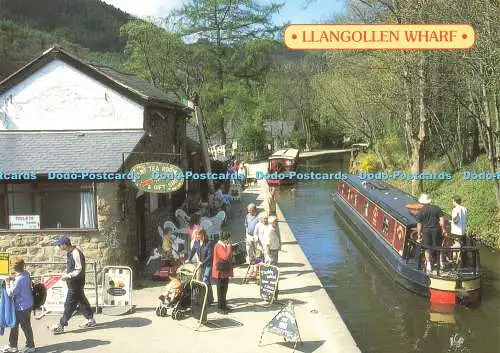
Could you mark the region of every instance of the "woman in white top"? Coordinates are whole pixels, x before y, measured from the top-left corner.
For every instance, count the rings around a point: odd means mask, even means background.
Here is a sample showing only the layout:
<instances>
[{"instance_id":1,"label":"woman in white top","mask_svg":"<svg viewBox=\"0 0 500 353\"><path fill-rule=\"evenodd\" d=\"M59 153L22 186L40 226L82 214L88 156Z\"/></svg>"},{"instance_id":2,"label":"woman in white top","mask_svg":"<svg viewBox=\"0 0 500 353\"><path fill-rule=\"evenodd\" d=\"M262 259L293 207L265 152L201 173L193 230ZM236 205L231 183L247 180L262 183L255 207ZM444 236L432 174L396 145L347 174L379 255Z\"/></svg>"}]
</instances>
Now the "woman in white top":
<instances>
[{"instance_id":1,"label":"woman in white top","mask_svg":"<svg viewBox=\"0 0 500 353\"><path fill-rule=\"evenodd\" d=\"M261 213L259 216L259 223L255 226L254 233L254 240L256 243L261 252L264 253L263 241L264 235L265 230L268 225L268 217L267 213Z\"/></svg>"}]
</instances>

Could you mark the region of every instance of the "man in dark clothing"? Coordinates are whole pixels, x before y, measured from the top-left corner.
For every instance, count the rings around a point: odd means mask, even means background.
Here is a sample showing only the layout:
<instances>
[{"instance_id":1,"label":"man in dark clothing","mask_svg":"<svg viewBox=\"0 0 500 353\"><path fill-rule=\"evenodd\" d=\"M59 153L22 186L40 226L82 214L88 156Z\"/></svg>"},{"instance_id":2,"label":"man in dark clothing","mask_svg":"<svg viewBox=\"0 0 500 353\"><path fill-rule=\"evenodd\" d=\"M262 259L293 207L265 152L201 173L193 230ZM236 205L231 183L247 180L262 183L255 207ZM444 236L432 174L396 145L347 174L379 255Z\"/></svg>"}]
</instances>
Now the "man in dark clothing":
<instances>
[{"instance_id":1,"label":"man in dark clothing","mask_svg":"<svg viewBox=\"0 0 500 353\"><path fill-rule=\"evenodd\" d=\"M54 244L67 253L67 273L61 278L67 282L68 291L64 307L64 311L59 324L53 331L54 334L59 334L64 333L64 327L68 325L69 320L77 308L78 308L87 320L88 321L79 326L86 327L93 327L97 325L93 317L93 313L88 300L84 294L85 278L85 258L83 252L72 245L70 240L67 236L63 236Z\"/></svg>"},{"instance_id":2,"label":"man in dark clothing","mask_svg":"<svg viewBox=\"0 0 500 353\"><path fill-rule=\"evenodd\" d=\"M440 247L442 246L443 234L446 233L446 222L443 211L438 206L430 204L431 200L427 194L422 194L419 199L418 202L424 205L417 216L417 229L420 241L423 237L423 243L425 246ZM431 250L425 250L426 266L426 272L432 272L431 254ZM444 254L440 252L440 257L441 269L444 265L443 261L444 257Z\"/></svg>"}]
</instances>

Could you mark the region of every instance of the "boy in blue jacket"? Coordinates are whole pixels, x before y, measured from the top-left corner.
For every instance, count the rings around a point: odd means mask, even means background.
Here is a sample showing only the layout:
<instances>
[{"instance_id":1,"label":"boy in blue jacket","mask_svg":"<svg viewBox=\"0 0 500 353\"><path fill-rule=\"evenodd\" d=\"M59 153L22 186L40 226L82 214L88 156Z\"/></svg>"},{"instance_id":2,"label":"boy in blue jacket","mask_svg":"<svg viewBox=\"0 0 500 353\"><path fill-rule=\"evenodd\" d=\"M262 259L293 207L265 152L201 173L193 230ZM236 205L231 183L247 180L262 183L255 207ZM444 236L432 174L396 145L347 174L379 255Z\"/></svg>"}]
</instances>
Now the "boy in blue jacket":
<instances>
[{"instance_id":1,"label":"boy in blue jacket","mask_svg":"<svg viewBox=\"0 0 500 353\"><path fill-rule=\"evenodd\" d=\"M9 337L9 346L4 347L3 352L18 352L18 345L19 325L20 325L26 338L26 347L21 351L24 353L30 353L35 352L35 348L33 336L33 331L31 325L30 317L33 305L32 285L30 275L25 269L25 261L21 258L17 258L14 265L15 278L11 286L9 280L8 291L9 295L14 301L16 317L16 325L11 329Z\"/></svg>"}]
</instances>

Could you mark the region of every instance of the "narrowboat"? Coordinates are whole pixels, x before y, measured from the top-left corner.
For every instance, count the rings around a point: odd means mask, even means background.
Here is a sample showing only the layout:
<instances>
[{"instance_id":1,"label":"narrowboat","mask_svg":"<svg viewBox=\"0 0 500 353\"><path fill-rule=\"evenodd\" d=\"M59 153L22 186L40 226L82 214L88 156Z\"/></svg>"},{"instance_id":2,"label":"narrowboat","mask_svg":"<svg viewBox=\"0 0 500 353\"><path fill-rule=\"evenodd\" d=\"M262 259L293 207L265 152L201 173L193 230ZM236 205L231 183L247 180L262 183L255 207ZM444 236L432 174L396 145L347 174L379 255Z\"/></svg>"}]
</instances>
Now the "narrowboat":
<instances>
[{"instance_id":1,"label":"narrowboat","mask_svg":"<svg viewBox=\"0 0 500 353\"><path fill-rule=\"evenodd\" d=\"M480 302L479 250L477 246L448 247L432 248L426 247L418 241L417 222L410 205L415 205L417 201L405 193L382 181L371 181L361 180L358 176L348 175L345 179L338 182L338 187L334 197L335 202L346 217L360 232L357 233L372 255L396 281L413 292L429 297L431 303L456 304L462 303L468 305ZM445 254L449 261L444 268L440 268L439 261L433 261L435 265L432 271L426 272L424 264L424 252L427 248L436 256L440 251Z\"/></svg>"},{"instance_id":2,"label":"narrowboat","mask_svg":"<svg viewBox=\"0 0 500 353\"><path fill-rule=\"evenodd\" d=\"M298 161L299 154L299 150L295 149L284 149L274 152L268 159L268 176L267 181L268 185L272 186L287 185L292 185L296 183L296 178L291 175L292 172L296 172Z\"/></svg>"}]
</instances>

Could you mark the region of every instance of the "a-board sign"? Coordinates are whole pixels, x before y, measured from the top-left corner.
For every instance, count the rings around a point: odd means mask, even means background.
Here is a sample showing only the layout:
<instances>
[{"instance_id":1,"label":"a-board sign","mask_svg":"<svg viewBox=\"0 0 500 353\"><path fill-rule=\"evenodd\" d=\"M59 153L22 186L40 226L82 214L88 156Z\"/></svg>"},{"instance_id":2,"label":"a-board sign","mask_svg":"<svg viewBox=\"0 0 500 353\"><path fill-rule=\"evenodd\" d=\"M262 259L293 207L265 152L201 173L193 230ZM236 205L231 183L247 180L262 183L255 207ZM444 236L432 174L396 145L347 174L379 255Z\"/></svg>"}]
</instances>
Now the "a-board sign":
<instances>
[{"instance_id":1,"label":"a-board sign","mask_svg":"<svg viewBox=\"0 0 500 353\"><path fill-rule=\"evenodd\" d=\"M10 273L9 254L4 252L1 252L0 255L0 275L7 275L7 277Z\"/></svg>"},{"instance_id":2,"label":"a-board sign","mask_svg":"<svg viewBox=\"0 0 500 353\"><path fill-rule=\"evenodd\" d=\"M68 290L66 282L62 280L62 274L50 274L42 276L41 281L44 285L46 289L47 293L45 302L43 306L44 311L49 312L64 312L64 305L66 298Z\"/></svg>"},{"instance_id":3,"label":"a-board sign","mask_svg":"<svg viewBox=\"0 0 500 353\"><path fill-rule=\"evenodd\" d=\"M286 340L290 341L294 341L293 352L295 352L295 348L298 342L299 342L303 345L300 333L298 327L294 312L293 305L292 301L290 301L287 306L282 308L271 320L264 328L262 332L260 337L259 346L261 345L264 334L266 331L281 336Z\"/></svg>"},{"instance_id":4,"label":"a-board sign","mask_svg":"<svg viewBox=\"0 0 500 353\"><path fill-rule=\"evenodd\" d=\"M278 267L270 265L264 264L259 265L260 287L260 297L264 300L268 302L273 302L275 298L275 294L278 286L279 276L280 271Z\"/></svg>"},{"instance_id":5,"label":"a-board sign","mask_svg":"<svg viewBox=\"0 0 500 353\"><path fill-rule=\"evenodd\" d=\"M195 280L190 281L191 291L191 316L198 320L200 324L205 324L207 321L207 300L208 288L206 284L202 282Z\"/></svg>"},{"instance_id":6,"label":"a-board sign","mask_svg":"<svg viewBox=\"0 0 500 353\"><path fill-rule=\"evenodd\" d=\"M299 336L298 328L293 310L289 310L289 308L284 308L269 322L267 327L267 331L286 338L290 341L297 341Z\"/></svg>"},{"instance_id":7,"label":"a-board sign","mask_svg":"<svg viewBox=\"0 0 500 353\"><path fill-rule=\"evenodd\" d=\"M115 306L132 307L132 270L130 267L122 266L105 266L102 271L103 275L102 294L103 305L108 306Z\"/></svg>"}]
</instances>

